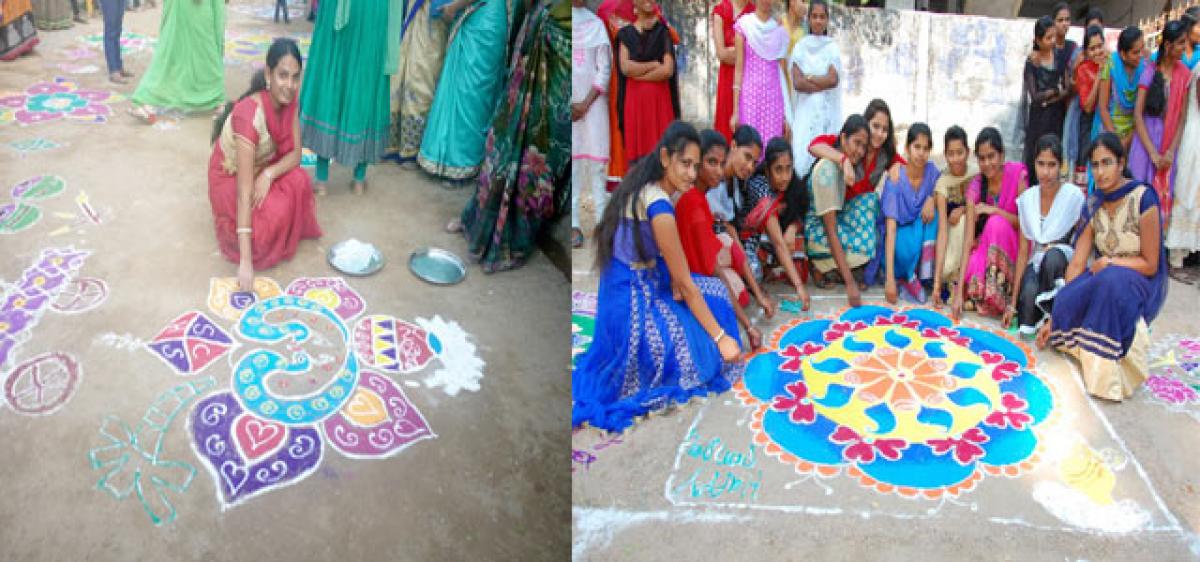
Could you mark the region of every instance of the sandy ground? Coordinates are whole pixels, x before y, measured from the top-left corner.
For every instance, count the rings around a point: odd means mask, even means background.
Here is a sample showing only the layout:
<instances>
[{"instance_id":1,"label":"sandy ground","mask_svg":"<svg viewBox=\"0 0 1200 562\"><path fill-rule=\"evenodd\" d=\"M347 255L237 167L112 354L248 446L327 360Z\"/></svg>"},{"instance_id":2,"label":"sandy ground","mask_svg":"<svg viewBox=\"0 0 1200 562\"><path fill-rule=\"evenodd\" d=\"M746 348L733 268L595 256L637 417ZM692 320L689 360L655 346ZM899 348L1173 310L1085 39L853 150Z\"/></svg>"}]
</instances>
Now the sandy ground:
<instances>
[{"instance_id":1,"label":"sandy ground","mask_svg":"<svg viewBox=\"0 0 1200 562\"><path fill-rule=\"evenodd\" d=\"M907 499L866 489L844 473L827 479L802 475L752 444L751 410L730 392L654 415L617 438L588 428L573 435L573 555L576 560L772 559L801 560L1200 560L1198 482L1200 416L1171 411L1149 400L1144 389L1127 403L1106 403L1087 398L1075 369L1057 353L1037 352L1039 373L1054 389L1056 416L1043 434L1042 462L1032 471L1013 479L987 476L971 492L943 500ZM1156 338L1199 334L1193 312L1200 298L1197 287L1172 282L1167 304L1152 328ZM1071 477L1085 489L1103 489L1107 475L1112 503L1094 503L1064 484L1063 467L1080 441L1100 456L1102 466L1090 465L1088 475ZM573 251L574 290L595 291L599 278L590 268L592 253L586 249ZM815 313L832 313L846 305L838 291L812 289ZM783 312L773 320L758 319L765 333L799 316ZM882 302L882 290L872 287L863 301ZM996 328L996 322L968 314L966 321ZM786 287L773 283L766 290L785 298Z\"/></svg>"},{"instance_id":2,"label":"sandy ground","mask_svg":"<svg viewBox=\"0 0 1200 562\"><path fill-rule=\"evenodd\" d=\"M106 444L99 431L104 416L115 415L133 428L158 396L182 383L201 385L203 395L230 388L229 358L244 352L247 344L195 375L181 376L141 346L178 316L192 309L206 313L210 278L233 276L236 269L216 252L206 182L210 125L208 116L190 117L160 130L124 114L129 102L117 102L109 123L61 122L24 126L0 122L0 204L8 202L7 187L37 174L55 174L67 180L65 193L40 203L42 220L22 232L0 235L0 278L15 284L43 249L72 247L92 251L77 275L105 280L110 295L98 308L75 316L46 311L0 369L12 376L20 364L45 352L63 352L78 361L81 373L66 402L50 416L22 416L10 406L0 408L0 496L0 538L6 560L236 560L359 560L564 559L569 542L566 443L568 388L562 367L569 359L566 327L570 284L541 253L517 271L487 277L473 265L464 283L447 289L422 283L406 268L408 253L421 246L439 246L465 256L465 241L441 230L473 194L470 190L448 191L418 172L388 164L371 167L369 192L361 198L349 193L350 170L334 166L329 196L318 200L318 218L326 236L302 243L295 258L261 274L285 286L295 278L337 276L324 260L332 243L352 237L375 243L390 261L377 276L346 279L366 301L366 314L386 314L410 321L436 315L460 323L486 364L480 390L450 394L421 382L440 366L438 358L420 372L393 377L436 435L383 460L353 460L324 445L323 461L304 480L222 510L213 473L193 450L187 422L194 400L164 427L160 460L182 462L196 472L184 490L167 493L177 518L156 527L135 492L118 501L97 486L105 471L92 468L88 451ZM100 52L80 62L67 59L62 50L81 46L76 37L102 31L99 18L68 31L44 32L36 53L0 67L0 91L17 91L57 75L75 78L84 88L109 89ZM311 25L299 17L287 26L231 9L227 33L311 33ZM157 36L159 9L128 14L125 30ZM67 146L20 157L7 143L42 137ZM238 96L249 82L248 66L227 66L227 93ZM150 484L156 469L143 459L142 479L149 504L163 513ZM73 199L84 191L101 224L84 219ZM126 66L140 76L148 66L151 53L126 55ZM71 75L57 64L97 65L99 72ZM56 379L46 378L43 392L53 394ZM138 436L149 450L154 431ZM130 95L136 83L115 90Z\"/></svg>"}]
</instances>

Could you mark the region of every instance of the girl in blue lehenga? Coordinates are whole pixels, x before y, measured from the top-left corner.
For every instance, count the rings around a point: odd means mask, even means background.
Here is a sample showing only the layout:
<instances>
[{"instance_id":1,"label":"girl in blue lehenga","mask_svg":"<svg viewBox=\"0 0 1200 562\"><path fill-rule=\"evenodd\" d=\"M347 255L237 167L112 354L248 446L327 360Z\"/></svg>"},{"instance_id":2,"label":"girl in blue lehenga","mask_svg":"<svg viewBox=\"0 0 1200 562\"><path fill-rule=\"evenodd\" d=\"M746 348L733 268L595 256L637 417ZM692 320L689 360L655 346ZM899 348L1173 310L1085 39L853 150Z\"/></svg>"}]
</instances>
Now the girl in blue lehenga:
<instances>
[{"instance_id":1,"label":"girl in blue lehenga","mask_svg":"<svg viewBox=\"0 0 1200 562\"><path fill-rule=\"evenodd\" d=\"M1146 184L1129 178L1124 147L1116 133L1106 132L1098 136L1088 154L1097 189L1084 208L1082 218L1083 228L1075 244L1075 253L1066 272L1067 285L1056 296L1051 318L1038 332L1038 343L1042 348L1048 343L1079 360L1087 391L1096 396L1112 400L1128 398L1147 377L1148 324L1156 317L1166 297L1166 258L1162 243L1162 229L1156 191ZM1090 268L1086 261L1094 256Z\"/></svg>"},{"instance_id":2,"label":"girl in blue lehenga","mask_svg":"<svg viewBox=\"0 0 1200 562\"><path fill-rule=\"evenodd\" d=\"M911 300L923 305L927 298L921 282L932 282L938 225L933 195L940 172L928 159L932 146L932 134L927 124L918 122L909 127L906 143L907 164L902 167L894 182L891 177L886 178L880 205L884 231L882 237L884 244L879 244L879 255L885 265L885 297L889 303L896 304L898 296L897 286L904 288Z\"/></svg>"},{"instance_id":3,"label":"girl in blue lehenga","mask_svg":"<svg viewBox=\"0 0 1200 562\"><path fill-rule=\"evenodd\" d=\"M677 231L671 197L694 183L699 159L700 136L692 126L676 120L667 129L654 151L628 172L613 195L596 230L596 263L601 272L594 340L588 351L580 356L572 376L573 427L587 424L609 431L624 431L637 417L690 398L727 390L741 375L744 365L736 361L739 354L738 325L727 288L719 279L690 273Z\"/></svg>"}]
</instances>

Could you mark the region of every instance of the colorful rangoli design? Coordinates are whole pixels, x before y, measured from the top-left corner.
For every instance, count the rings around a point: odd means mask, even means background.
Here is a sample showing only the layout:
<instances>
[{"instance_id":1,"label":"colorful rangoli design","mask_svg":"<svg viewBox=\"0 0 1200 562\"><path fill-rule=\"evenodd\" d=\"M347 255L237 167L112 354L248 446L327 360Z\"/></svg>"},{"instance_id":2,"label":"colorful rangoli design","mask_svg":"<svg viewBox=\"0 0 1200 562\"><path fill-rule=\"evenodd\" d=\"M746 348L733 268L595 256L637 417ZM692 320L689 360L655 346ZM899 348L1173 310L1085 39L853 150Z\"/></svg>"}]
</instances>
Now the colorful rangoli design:
<instances>
[{"instance_id":1,"label":"colorful rangoli design","mask_svg":"<svg viewBox=\"0 0 1200 562\"><path fill-rule=\"evenodd\" d=\"M148 350L163 361L178 374L182 376L197 374L227 352L234 344L233 340L223 329L201 312L192 311L182 315L174 320L145 345Z\"/></svg>"},{"instance_id":2,"label":"colorful rangoli design","mask_svg":"<svg viewBox=\"0 0 1200 562\"><path fill-rule=\"evenodd\" d=\"M104 90L82 89L73 79L58 77L51 82L43 82L31 86L22 93L0 97L0 123L15 122L24 125L55 121L65 119L96 123L105 123L113 113L112 104L122 99L118 94Z\"/></svg>"},{"instance_id":3,"label":"colorful rangoli design","mask_svg":"<svg viewBox=\"0 0 1200 562\"><path fill-rule=\"evenodd\" d=\"M395 378L360 365L349 323L365 312L366 301L341 278L299 278L288 285L287 293L229 304L229 308L240 311L231 336L201 311L186 312L164 329L146 346L175 372L185 376L205 368L236 346L249 348L230 361L230 387L215 389L212 376L179 386L160 397L137 428L132 429L111 415L100 430L105 443L88 453L94 469L107 471L97 486L120 501L135 491L156 526L176 518L167 494L186 492L197 469L190 464L161 458L162 436L178 413L191 406L187 424L192 450L213 478L219 505L224 510L276 489L303 481L319 467L329 447L337 454L354 459L381 459L393 456L420 441L437 437ZM415 371L438 358L443 366L425 380L426 386L453 394L463 388L478 390L483 364L458 324L436 317L410 323L379 315L362 318L386 319L394 334L399 325L420 336L423 349L408 366ZM219 300L223 308L234 292L224 291ZM158 439L153 442L140 440L146 432ZM409 386L421 386L413 381L402 381Z\"/></svg>"},{"instance_id":4,"label":"colorful rangoli design","mask_svg":"<svg viewBox=\"0 0 1200 562\"><path fill-rule=\"evenodd\" d=\"M76 250L69 248L43 250L35 263L24 271L19 281L14 285L5 288L0 306L0 368L4 367L14 354L15 349L29 338L33 329L61 292L69 285L83 265L90 252L85 250Z\"/></svg>"},{"instance_id":5,"label":"colorful rangoli design","mask_svg":"<svg viewBox=\"0 0 1200 562\"><path fill-rule=\"evenodd\" d=\"M1031 469L1039 460L1039 431L1055 407L1051 389L1033 372L1034 360L1028 349L1000 334L981 328L957 326L936 311L921 309L902 310L870 306L845 311L839 317L790 322L775 333L771 350L755 355L748 364L744 380L735 387L742 402L755 408L751 425L755 441L769 455L793 466L800 473L832 477L844 472L868 488L909 498L956 496L973 489L985 474L1015 476Z\"/></svg>"},{"instance_id":6,"label":"colorful rangoli design","mask_svg":"<svg viewBox=\"0 0 1200 562\"><path fill-rule=\"evenodd\" d=\"M246 33L227 38L225 49L225 61L227 65L233 65L246 64L260 66L265 64L266 53L272 43L278 36L267 32L259 31L251 33ZM311 33L295 33L286 35L296 41L302 56L307 57L311 44Z\"/></svg>"},{"instance_id":7,"label":"colorful rangoli design","mask_svg":"<svg viewBox=\"0 0 1200 562\"><path fill-rule=\"evenodd\" d=\"M30 359L13 369L5 381L4 386L5 398L10 406L19 413L30 415L49 415L58 410L74 393L80 377L80 368L77 361L71 356L57 352L49 352Z\"/></svg>"},{"instance_id":8,"label":"colorful rangoli design","mask_svg":"<svg viewBox=\"0 0 1200 562\"><path fill-rule=\"evenodd\" d=\"M428 387L444 387L447 394L454 396L462 389L477 391L482 373L483 362L475 355L475 346L467 340L466 334L456 323L444 321L436 316L432 319L417 318L415 324L384 315L370 315L359 320L354 331L354 351L363 364L389 373L410 373L423 369L436 357L444 366L424 381Z\"/></svg>"},{"instance_id":9,"label":"colorful rangoli design","mask_svg":"<svg viewBox=\"0 0 1200 562\"><path fill-rule=\"evenodd\" d=\"M157 39L153 37L133 32L122 32L119 42L122 56L136 54L153 47ZM78 39L89 47L102 53L104 36L101 32L80 36Z\"/></svg>"},{"instance_id":10,"label":"colorful rangoli design","mask_svg":"<svg viewBox=\"0 0 1200 562\"><path fill-rule=\"evenodd\" d=\"M1200 422L1200 337L1166 336L1157 341L1152 347L1148 355L1151 359L1150 368L1150 376L1146 379L1144 394L1152 401L1163 405L1174 411L1189 414Z\"/></svg>"},{"instance_id":11,"label":"colorful rangoli design","mask_svg":"<svg viewBox=\"0 0 1200 562\"><path fill-rule=\"evenodd\" d=\"M40 175L22 181L16 184L10 191L13 202L0 206L0 234L11 234L25 230L31 227L41 219L43 213L36 203L45 200L58 196L65 190L66 182L62 177L48 175Z\"/></svg>"},{"instance_id":12,"label":"colorful rangoli design","mask_svg":"<svg viewBox=\"0 0 1200 562\"><path fill-rule=\"evenodd\" d=\"M361 314L366 309L366 304L362 297L341 278L300 278L289 284L286 290L286 294L300 297L317 302L336 313L344 321L349 322Z\"/></svg>"},{"instance_id":13,"label":"colorful rangoli design","mask_svg":"<svg viewBox=\"0 0 1200 562\"><path fill-rule=\"evenodd\" d=\"M211 278L210 283L210 290L207 304L210 311L219 317L236 322L249 307L259 301L281 295L282 290L277 282L267 277L255 276L252 292L241 291L238 284L237 278Z\"/></svg>"},{"instance_id":14,"label":"colorful rangoli design","mask_svg":"<svg viewBox=\"0 0 1200 562\"><path fill-rule=\"evenodd\" d=\"M20 158L24 158L31 154L60 148L66 145L56 141L39 137L32 138L9 142L8 147Z\"/></svg>"},{"instance_id":15,"label":"colorful rangoli design","mask_svg":"<svg viewBox=\"0 0 1200 562\"><path fill-rule=\"evenodd\" d=\"M152 523L157 526L175 521L177 512L170 499L169 494L182 494L189 489L197 471L196 467L186 462L163 458L163 451L166 434L176 418L203 394L217 385L215 379L210 376L180 384L163 393L149 406L137 425L132 428L120 418L112 415L105 417L99 431L104 443L88 452L89 463L93 470L104 471L95 486L120 502L135 494Z\"/></svg>"},{"instance_id":16,"label":"colorful rangoli design","mask_svg":"<svg viewBox=\"0 0 1200 562\"><path fill-rule=\"evenodd\" d=\"M575 365L576 358L587 350L593 340L595 329L595 319L597 307L597 294L580 291L572 291L572 349L572 369Z\"/></svg>"}]
</instances>

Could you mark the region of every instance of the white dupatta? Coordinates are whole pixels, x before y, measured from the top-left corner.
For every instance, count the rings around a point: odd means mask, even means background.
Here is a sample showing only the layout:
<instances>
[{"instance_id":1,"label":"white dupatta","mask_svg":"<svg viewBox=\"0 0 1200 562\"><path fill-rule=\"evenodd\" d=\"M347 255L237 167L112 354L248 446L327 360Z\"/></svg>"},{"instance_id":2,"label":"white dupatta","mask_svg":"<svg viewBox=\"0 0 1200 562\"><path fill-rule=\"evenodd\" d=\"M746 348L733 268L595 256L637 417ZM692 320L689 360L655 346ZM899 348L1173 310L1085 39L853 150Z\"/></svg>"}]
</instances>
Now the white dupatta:
<instances>
[{"instance_id":1,"label":"white dupatta","mask_svg":"<svg viewBox=\"0 0 1200 562\"><path fill-rule=\"evenodd\" d=\"M1073 247L1069 244L1059 243L1077 224L1080 219L1081 211L1086 199L1080 188L1068 182L1061 185L1048 213L1044 218L1041 216L1040 185L1025 190L1017 199L1018 217L1023 236L1034 243L1034 252L1029 261L1036 271L1040 269L1042 259L1048 250L1056 247L1065 253L1069 261L1073 256Z\"/></svg>"},{"instance_id":2,"label":"white dupatta","mask_svg":"<svg viewBox=\"0 0 1200 562\"><path fill-rule=\"evenodd\" d=\"M777 19L773 17L764 22L757 16L756 12L749 12L738 18L735 24L735 30L741 33L745 39L745 47L752 49L760 57L769 61L778 61L788 56L787 50L790 43L790 35L787 30ZM790 125L793 113L787 77L781 67L779 73L786 122Z\"/></svg>"},{"instance_id":3,"label":"white dupatta","mask_svg":"<svg viewBox=\"0 0 1200 562\"><path fill-rule=\"evenodd\" d=\"M838 133L842 124L842 84L845 79L839 47L834 39L827 35L810 35L801 39L793 47L787 67L789 72L796 68L806 75L823 75L833 66L839 78L838 86L821 92L805 93L794 90L788 92L789 121L792 133L793 161L797 174L802 177L808 173L814 161L808 150L808 145L815 136Z\"/></svg>"}]
</instances>

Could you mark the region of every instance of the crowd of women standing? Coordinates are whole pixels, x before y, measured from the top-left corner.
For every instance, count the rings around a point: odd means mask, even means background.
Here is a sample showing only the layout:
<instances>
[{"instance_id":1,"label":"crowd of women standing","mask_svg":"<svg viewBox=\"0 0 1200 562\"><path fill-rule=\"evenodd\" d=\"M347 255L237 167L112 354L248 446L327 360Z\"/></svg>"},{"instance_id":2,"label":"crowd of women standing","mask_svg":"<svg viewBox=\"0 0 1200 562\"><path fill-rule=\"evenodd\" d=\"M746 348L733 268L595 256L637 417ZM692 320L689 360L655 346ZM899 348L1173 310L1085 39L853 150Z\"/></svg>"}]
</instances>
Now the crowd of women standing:
<instances>
[{"instance_id":1,"label":"crowd of women standing","mask_svg":"<svg viewBox=\"0 0 1200 562\"><path fill-rule=\"evenodd\" d=\"M730 387L740 375L740 353L760 347L763 337L742 312L752 295L769 319L778 309L759 284L777 278L793 285L797 307L809 308L808 277L819 287L842 283L850 306L860 305L865 288L882 284L886 301L947 307L955 321L968 309L1078 359L1089 392L1114 401L1128 397L1147 375L1147 329L1166 299L1167 249L1176 265L1200 247L1200 132L1196 61L1200 59L1200 8L1168 24L1152 57L1137 27L1122 30L1115 53L1106 52L1101 12L1088 12L1083 46L1066 39L1072 17L1064 4L1036 22L1023 77L1024 152L1017 153L994 126L970 135L958 125L938 134L922 123L912 123L899 145L888 103L876 98L860 113L842 113L840 52L831 35L829 6L823 1L787 1L778 20L774 0L723 0L714 8L711 22L719 65L713 129L701 131L680 121L674 59L676 37L653 0L607 0L594 15L576 1L575 69L572 98L576 195L586 191L596 200L594 240L600 285L595 338L573 371L573 423L619 432L653 410ZM930 161L935 150L944 153L946 165L940 169ZM585 237L576 211L576 243Z\"/></svg>"}]
</instances>

